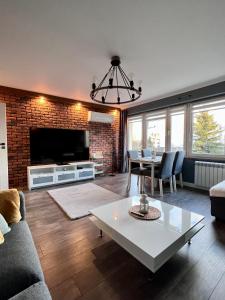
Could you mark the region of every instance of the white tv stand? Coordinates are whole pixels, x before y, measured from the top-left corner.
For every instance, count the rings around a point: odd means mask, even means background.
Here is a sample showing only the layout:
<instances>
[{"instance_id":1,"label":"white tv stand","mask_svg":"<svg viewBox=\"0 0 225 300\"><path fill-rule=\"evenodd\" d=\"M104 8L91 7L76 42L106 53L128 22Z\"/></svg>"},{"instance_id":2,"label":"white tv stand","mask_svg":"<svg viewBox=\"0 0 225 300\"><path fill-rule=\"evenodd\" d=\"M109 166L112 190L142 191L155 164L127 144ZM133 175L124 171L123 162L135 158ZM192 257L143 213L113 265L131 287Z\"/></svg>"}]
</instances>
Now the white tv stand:
<instances>
[{"instance_id":1,"label":"white tv stand","mask_svg":"<svg viewBox=\"0 0 225 300\"><path fill-rule=\"evenodd\" d=\"M29 190L46 186L54 185L71 182L89 179L95 179L95 171L94 162L88 161L81 162L75 162L64 165L51 164L47 165L27 166L28 188Z\"/></svg>"}]
</instances>

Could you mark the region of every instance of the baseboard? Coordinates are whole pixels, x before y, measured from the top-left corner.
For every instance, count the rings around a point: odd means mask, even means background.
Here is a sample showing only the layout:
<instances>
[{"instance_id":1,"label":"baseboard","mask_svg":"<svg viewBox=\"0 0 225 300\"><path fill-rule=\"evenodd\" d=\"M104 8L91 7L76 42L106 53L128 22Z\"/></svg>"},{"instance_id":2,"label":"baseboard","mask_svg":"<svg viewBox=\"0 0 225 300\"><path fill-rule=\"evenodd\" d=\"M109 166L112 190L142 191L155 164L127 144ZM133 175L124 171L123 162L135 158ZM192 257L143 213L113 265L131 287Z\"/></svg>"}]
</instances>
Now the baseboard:
<instances>
[{"instance_id":1,"label":"baseboard","mask_svg":"<svg viewBox=\"0 0 225 300\"><path fill-rule=\"evenodd\" d=\"M207 191L209 190L209 188L198 186L193 183L187 182L184 181L183 184L184 186L191 187L195 189Z\"/></svg>"}]
</instances>

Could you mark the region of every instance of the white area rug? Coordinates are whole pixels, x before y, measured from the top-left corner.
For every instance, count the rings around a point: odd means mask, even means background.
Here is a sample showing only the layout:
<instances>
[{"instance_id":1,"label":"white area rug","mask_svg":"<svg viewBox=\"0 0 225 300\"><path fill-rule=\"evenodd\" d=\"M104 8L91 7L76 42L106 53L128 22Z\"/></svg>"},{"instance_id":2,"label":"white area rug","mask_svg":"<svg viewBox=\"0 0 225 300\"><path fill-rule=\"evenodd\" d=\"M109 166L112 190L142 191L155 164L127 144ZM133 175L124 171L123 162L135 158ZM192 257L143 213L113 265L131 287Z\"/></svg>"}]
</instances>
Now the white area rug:
<instances>
[{"instance_id":1,"label":"white area rug","mask_svg":"<svg viewBox=\"0 0 225 300\"><path fill-rule=\"evenodd\" d=\"M68 187L55 189L51 190L48 190L48 193L67 215L71 219L77 219L89 215L90 210L102 205L115 201L122 199L123 197L117 194L103 188L95 184L91 183L85 183L87 184L76 185Z\"/></svg>"}]
</instances>

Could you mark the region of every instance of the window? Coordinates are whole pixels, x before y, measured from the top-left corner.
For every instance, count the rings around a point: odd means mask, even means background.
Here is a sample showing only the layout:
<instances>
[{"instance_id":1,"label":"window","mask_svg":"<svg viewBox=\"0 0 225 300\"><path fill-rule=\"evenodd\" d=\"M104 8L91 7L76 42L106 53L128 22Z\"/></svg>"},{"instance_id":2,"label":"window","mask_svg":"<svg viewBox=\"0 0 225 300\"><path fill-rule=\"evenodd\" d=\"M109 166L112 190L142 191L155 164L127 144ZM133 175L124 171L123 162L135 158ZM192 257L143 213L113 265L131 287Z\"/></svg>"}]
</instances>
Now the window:
<instances>
[{"instance_id":1,"label":"window","mask_svg":"<svg viewBox=\"0 0 225 300\"><path fill-rule=\"evenodd\" d=\"M214 156L225 155L225 99L211 102L198 104L192 106L192 154Z\"/></svg>"},{"instance_id":2,"label":"window","mask_svg":"<svg viewBox=\"0 0 225 300\"><path fill-rule=\"evenodd\" d=\"M185 114L184 107L180 107L182 108L178 108L172 109L170 111L170 147L171 151L179 151L184 150L184 128Z\"/></svg>"},{"instance_id":3,"label":"window","mask_svg":"<svg viewBox=\"0 0 225 300\"><path fill-rule=\"evenodd\" d=\"M146 132L147 136L146 143L147 148L155 149L156 151L161 153L165 151L166 130L166 111L160 111L162 112L152 113L146 116Z\"/></svg>"},{"instance_id":4,"label":"window","mask_svg":"<svg viewBox=\"0 0 225 300\"><path fill-rule=\"evenodd\" d=\"M187 105L177 106L141 114L128 119L128 149L135 150L140 150L143 148L150 148L160 154L166 151L174 151L184 150L188 157L206 157L225 160L225 98L217 98L217 99L186 104Z\"/></svg>"},{"instance_id":5,"label":"window","mask_svg":"<svg viewBox=\"0 0 225 300\"><path fill-rule=\"evenodd\" d=\"M141 150L142 148L142 116L136 116L138 117L130 118L128 120L128 149L131 150Z\"/></svg>"}]
</instances>

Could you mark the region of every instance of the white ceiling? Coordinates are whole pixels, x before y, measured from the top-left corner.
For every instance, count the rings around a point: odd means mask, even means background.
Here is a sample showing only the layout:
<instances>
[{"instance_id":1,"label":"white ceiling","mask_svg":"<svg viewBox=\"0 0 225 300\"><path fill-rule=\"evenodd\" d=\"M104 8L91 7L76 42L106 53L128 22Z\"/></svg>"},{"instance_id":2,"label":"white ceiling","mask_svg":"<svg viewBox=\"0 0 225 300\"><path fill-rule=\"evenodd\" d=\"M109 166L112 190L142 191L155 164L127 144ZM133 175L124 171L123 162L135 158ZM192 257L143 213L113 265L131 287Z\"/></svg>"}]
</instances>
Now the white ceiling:
<instances>
[{"instance_id":1,"label":"white ceiling","mask_svg":"<svg viewBox=\"0 0 225 300\"><path fill-rule=\"evenodd\" d=\"M135 73L134 81L143 80L143 96L136 104L157 99L193 88L225 80L225 16L225 0L219 0L84 0L0 0L0 84L3 85L82 100L90 101L89 94L93 76L97 76L99 80L103 77L110 65L110 57L115 54L120 55L123 67L127 73Z\"/></svg>"}]
</instances>

